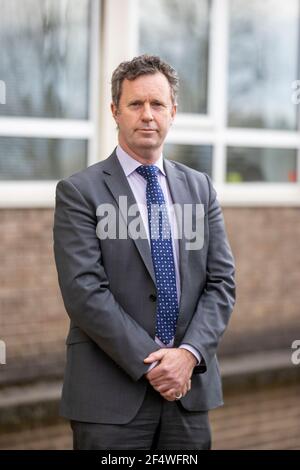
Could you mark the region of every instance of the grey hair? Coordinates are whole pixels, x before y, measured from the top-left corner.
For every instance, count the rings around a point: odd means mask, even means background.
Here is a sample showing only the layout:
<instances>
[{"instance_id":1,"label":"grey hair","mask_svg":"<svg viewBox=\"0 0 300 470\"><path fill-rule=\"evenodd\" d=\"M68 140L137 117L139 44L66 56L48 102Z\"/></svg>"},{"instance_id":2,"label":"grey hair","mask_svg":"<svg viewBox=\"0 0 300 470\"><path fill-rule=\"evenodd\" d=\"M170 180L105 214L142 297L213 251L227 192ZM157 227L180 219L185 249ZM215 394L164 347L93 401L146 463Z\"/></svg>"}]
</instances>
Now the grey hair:
<instances>
[{"instance_id":1,"label":"grey hair","mask_svg":"<svg viewBox=\"0 0 300 470\"><path fill-rule=\"evenodd\" d=\"M125 79L129 80L133 80L142 75L153 74L160 72L166 77L169 83L170 87L172 103L177 105L177 99L179 84L179 78L177 72L170 65L163 61L160 57L152 55L144 54L133 58L131 61L122 62L114 71L112 75L111 88L113 105L118 109L122 91L122 84Z\"/></svg>"}]
</instances>

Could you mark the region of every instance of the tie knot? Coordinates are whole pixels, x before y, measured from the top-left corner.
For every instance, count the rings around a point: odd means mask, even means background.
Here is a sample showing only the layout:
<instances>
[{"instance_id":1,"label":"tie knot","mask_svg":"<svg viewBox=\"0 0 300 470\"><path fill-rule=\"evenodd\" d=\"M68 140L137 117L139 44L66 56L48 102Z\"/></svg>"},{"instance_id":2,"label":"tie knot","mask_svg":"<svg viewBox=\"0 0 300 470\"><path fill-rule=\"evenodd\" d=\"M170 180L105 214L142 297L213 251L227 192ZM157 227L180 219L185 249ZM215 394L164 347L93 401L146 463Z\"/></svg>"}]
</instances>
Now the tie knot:
<instances>
[{"instance_id":1,"label":"tie knot","mask_svg":"<svg viewBox=\"0 0 300 470\"><path fill-rule=\"evenodd\" d=\"M144 177L147 181L157 177L159 170L159 169L157 166L153 165L140 165L136 170L140 175Z\"/></svg>"}]
</instances>

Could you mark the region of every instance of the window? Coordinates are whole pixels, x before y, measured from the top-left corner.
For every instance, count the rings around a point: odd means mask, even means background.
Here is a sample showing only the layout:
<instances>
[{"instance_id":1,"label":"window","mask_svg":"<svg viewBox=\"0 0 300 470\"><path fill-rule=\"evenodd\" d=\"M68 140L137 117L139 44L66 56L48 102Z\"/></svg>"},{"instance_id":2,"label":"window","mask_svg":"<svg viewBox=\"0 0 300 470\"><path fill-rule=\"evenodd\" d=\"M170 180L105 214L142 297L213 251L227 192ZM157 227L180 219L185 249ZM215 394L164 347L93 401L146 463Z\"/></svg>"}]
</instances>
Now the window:
<instances>
[{"instance_id":1,"label":"window","mask_svg":"<svg viewBox=\"0 0 300 470\"><path fill-rule=\"evenodd\" d=\"M0 39L2 51L8 51L0 55L0 77L6 84L7 91L6 98L6 105L0 108L0 116L75 119L87 119L88 115L89 43L90 15L90 2L86 0L26 0L22 2L18 0L1 0L1 18Z\"/></svg>"},{"instance_id":2,"label":"window","mask_svg":"<svg viewBox=\"0 0 300 470\"><path fill-rule=\"evenodd\" d=\"M164 147L164 153L165 157L178 162L183 163L199 171L207 173L210 176L212 176L212 146L196 145L174 144L167 143Z\"/></svg>"},{"instance_id":3,"label":"window","mask_svg":"<svg viewBox=\"0 0 300 470\"><path fill-rule=\"evenodd\" d=\"M45 193L44 199L53 205L55 184L58 180L80 170L96 160L96 142L95 121L96 117L95 98L97 90L97 68L99 51L98 42L98 28L99 2L95 0L26 0L22 2L18 0L1 0L0 34L1 50L7 52L0 55L0 78L5 85L6 94L5 104L0 104L0 205L17 203L17 199L35 204L35 187L40 192L43 186Z\"/></svg>"},{"instance_id":4,"label":"window","mask_svg":"<svg viewBox=\"0 0 300 470\"><path fill-rule=\"evenodd\" d=\"M233 147L228 147L227 152L227 182L275 182L294 183L297 178L297 154L296 150L289 149Z\"/></svg>"},{"instance_id":5,"label":"window","mask_svg":"<svg viewBox=\"0 0 300 470\"><path fill-rule=\"evenodd\" d=\"M73 139L33 138L7 137L0 137L0 155L4 157L0 159L0 168L1 180L56 180L76 172L85 167L86 163L87 149L87 143L85 140Z\"/></svg>"},{"instance_id":6,"label":"window","mask_svg":"<svg viewBox=\"0 0 300 470\"><path fill-rule=\"evenodd\" d=\"M211 175L222 203L231 205L240 204L300 205L300 106L292 103L292 83L300 78L300 4L299 0L161 0L104 0L103 16L100 21L101 0L1 0L0 35L2 49L8 49L9 53L0 55L0 204L53 205L55 181L108 155L116 142L115 124L110 115L110 80L112 71L120 62L140 53L159 54L178 70L181 81L178 114L167 139L165 151L167 157L184 163ZM101 23L101 76L98 75L100 50L99 43ZM7 101L3 105L4 87ZM100 113L101 127L97 127Z\"/></svg>"},{"instance_id":7,"label":"window","mask_svg":"<svg viewBox=\"0 0 300 470\"><path fill-rule=\"evenodd\" d=\"M210 0L191 0L187 1L177 0L140 0L139 7L139 53L148 53L158 55L168 62L178 71L180 78L179 112L206 114L208 106L207 91L208 69L208 49L210 4Z\"/></svg>"},{"instance_id":8,"label":"window","mask_svg":"<svg viewBox=\"0 0 300 470\"><path fill-rule=\"evenodd\" d=\"M298 0L267 0L262 1L234 0L138 0L138 31L136 52L157 54L169 62L179 73L181 84L177 121L169 134L165 151L167 157L181 162L212 175L221 202L231 204L266 204L300 204L299 174L300 162L299 110L292 100L292 82L300 78L299 45L300 4Z\"/></svg>"},{"instance_id":9,"label":"window","mask_svg":"<svg viewBox=\"0 0 300 470\"><path fill-rule=\"evenodd\" d=\"M264 129L297 130L297 116L296 109L291 100L291 84L296 79L298 70L298 48L299 0L284 1L276 0L253 0L249 2L242 0L231 0L229 14L230 21L229 60L228 120L229 126L246 127Z\"/></svg>"}]
</instances>

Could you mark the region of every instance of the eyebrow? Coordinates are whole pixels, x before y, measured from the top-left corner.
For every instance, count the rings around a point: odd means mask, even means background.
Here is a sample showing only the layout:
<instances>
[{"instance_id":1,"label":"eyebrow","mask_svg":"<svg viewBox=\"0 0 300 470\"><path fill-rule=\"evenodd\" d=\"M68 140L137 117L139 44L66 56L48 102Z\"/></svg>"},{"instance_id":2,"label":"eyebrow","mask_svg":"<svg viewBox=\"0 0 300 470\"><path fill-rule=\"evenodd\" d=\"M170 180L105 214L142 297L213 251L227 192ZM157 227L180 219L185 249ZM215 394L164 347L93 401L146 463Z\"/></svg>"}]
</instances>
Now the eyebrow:
<instances>
[{"instance_id":1,"label":"eyebrow","mask_svg":"<svg viewBox=\"0 0 300 470\"><path fill-rule=\"evenodd\" d=\"M128 105L135 104L139 104L144 103L144 100L138 99L133 99L128 102ZM164 105L166 104L161 100L157 98L153 98L155 99L150 100L150 103L156 103Z\"/></svg>"},{"instance_id":2,"label":"eyebrow","mask_svg":"<svg viewBox=\"0 0 300 470\"><path fill-rule=\"evenodd\" d=\"M128 104L131 104L142 103L144 102L140 99L133 99L128 102Z\"/></svg>"}]
</instances>

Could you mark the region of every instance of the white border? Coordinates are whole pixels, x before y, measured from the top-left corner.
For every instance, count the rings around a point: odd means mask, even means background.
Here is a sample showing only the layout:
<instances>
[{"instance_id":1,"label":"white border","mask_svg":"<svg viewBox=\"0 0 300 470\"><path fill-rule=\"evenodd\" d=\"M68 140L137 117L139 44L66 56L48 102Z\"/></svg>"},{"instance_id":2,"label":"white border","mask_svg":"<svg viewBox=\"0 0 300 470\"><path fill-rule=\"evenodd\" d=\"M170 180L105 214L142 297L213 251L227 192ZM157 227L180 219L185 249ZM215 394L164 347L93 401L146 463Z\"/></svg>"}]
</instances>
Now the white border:
<instances>
[{"instance_id":1,"label":"white border","mask_svg":"<svg viewBox=\"0 0 300 470\"><path fill-rule=\"evenodd\" d=\"M217 131L213 130L203 130L196 132L192 129L189 130L177 128L178 129L171 129L166 140L169 142L174 143L195 144L208 144L216 146L219 145L226 148L228 146L237 146L257 148L280 148L295 149L300 148L300 133L296 131L283 131L252 129L230 128ZM214 182L222 183L226 178L222 178L218 181L214 178Z\"/></svg>"},{"instance_id":2,"label":"white border","mask_svg":"<svg viewBox=\"0 0 300 470\"><path fill-rule=\"evenodd\" d=\"M300 203L300 187L299 183L284 184L278 183L227 183L222 185L215 185L218 199L223 206L240 207L299 207Z\"/></svg>"},{"instance_id":3,"label":"white border","mask_svg":"<svg viewBox=\"0 0 300 470\"><path fill-rule=\"evenodd\" d=\"M101 12L101 0L92 0L91 9L91 30L90 39L91 43L90 58L90 71L89 116L89 123L91 134L88 138L88 165L90 165L97 162L99 158L99 133L98 131L100 123L100 114L99 110L100 94L100 66L101 60L100 37L101 23L102 19Z\"/></svg>"},{"instance_id":4,"label":"white border","mask_svg":"<svg viewBox=\"0 0 300 470\"><path fill-rule=\"evenodd\" d=\"M39 181L31 180L26 181L1 181L0 186L0 208L53 208L55 199L55 190L57 182L52 180Z\"/></svg>"},{"instance_id":5,"label":"white border","mask_svg":"<svg viewBox=\"0 0 300 470\"><path fill-rule=\"evenodd\" d=\"M92 121L82 120L47 119L25 118L8 118L0 117L0 136L31 137L67 138L80 139L88 139L93 136L94 128L94 124Z\"/></svg>"}]
</instances>

